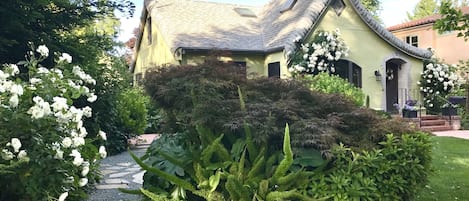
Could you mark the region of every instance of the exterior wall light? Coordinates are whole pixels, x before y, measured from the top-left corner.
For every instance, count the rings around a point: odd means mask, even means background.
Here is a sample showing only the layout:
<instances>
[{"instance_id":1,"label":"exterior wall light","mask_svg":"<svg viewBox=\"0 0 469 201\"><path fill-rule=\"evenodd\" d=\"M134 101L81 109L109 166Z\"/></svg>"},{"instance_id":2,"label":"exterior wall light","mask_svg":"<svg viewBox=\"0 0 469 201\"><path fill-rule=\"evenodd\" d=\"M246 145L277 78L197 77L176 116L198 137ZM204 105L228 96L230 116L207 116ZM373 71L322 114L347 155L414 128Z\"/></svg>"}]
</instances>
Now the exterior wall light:
<instances>
[{"instance_id":1,"label":"exterior wall light","mask_svg":"<svg viewBox=\"0 0 469 201\"><path fill-rule=\"evenodd\" d=\"M376 78L376 81L381 81L381 76L382 78L381 72L380 74L379 70L375 70L377 71L374 71L374 74Z\"/></svg>"}]
</instances>

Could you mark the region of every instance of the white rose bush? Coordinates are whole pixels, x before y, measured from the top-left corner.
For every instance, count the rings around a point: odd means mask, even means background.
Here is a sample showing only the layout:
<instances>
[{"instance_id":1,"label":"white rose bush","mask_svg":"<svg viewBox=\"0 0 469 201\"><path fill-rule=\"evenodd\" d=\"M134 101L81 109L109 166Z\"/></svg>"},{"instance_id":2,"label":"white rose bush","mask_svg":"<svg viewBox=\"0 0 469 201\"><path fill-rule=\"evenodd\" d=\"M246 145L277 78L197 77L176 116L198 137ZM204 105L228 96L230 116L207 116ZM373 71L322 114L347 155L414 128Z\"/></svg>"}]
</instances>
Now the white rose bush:
<instances>
[{"instance_id":1,"label":"white rose bush","mask_svg":"<svg viewBox=\"0 0 469 201\"><path fill-rule=\"evenodd\" d=\"M49 58L49 50L46 45L41 45L26 54L26 61L21 61L16 64L4 64L0 69L0 183L1 192L0 200L8 198L7 200L79 200L86 197L86 189L89 184L94 182L99 178L98 173L97 160L107 156L105 147L100 145L106 141L106 133L100 131L95 139L87 138L88 133L83 124L83 120L92 116L92 109L87 105L73 106L74 101L78 99L87 100L89 104L97 99L91 88L97 82L79 67L72 64L72 56L66 53L57 54L54 67L42 66L41 62Z\"/></svg>"},{"instance_id":2,"label":"white rose bush","mask_svg":"<svg viewBox=\"0 0 469 201\"><path fill-rule=\"evenodd\" d=\"M435 61L430 61L425 65L424 70L421 74L421 79L417 84L419 85L419 89L423 96L424 105L430 112L434 112L438 113L441 109L442 105L445 104L443 100L447 98L448 94L458 87L459 83L459 78L455 72L456 67L445 64Z\"/></svg>"},{"instance_id":3,"label":"white rose bush","mask_svg":"<svg viewBox=\"0 0 469 201\"><path fill-rule=\"evenodd\" d=\"M334 73L335 71L334 62L344 57L347 57L349 53L349 49L345 42L340 37L340 31L341 30L337 29L333 32L325 31L320 31L316 33L313 37L312 41L308 43L301 43L300 38L299 38L294 41L297 45L297 49L295 54L292 59L292 65L289 66L289 71L294 75L307 73L308 74L316 74L319 72L329 72Z\"/></svg>"}]
</instances>

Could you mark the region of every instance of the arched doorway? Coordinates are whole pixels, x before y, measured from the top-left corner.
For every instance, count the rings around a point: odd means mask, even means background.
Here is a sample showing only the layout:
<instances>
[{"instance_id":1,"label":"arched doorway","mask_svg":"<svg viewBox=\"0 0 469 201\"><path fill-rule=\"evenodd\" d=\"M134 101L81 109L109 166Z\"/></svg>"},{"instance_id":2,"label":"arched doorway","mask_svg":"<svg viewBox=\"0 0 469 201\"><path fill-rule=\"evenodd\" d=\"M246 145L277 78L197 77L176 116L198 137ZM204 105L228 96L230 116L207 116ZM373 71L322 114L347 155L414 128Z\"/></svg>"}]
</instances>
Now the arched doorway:
<instances>
[{"instance_id":1,"label":"arched doorway","mask_svg":"<svg viewBox=\"0 0 469 201\"><path fill-rule=\"evenodd\" d=\"M390 113L398 113L397 106L401 105L403 103L399 103L399 87L404 87L402 86L398 86L403 82L399 80L401 80L402 72L399 72L402 70L402 66L406 62L400 59L391 59L387 61L386 62L385 80L386 84L386 111Z\"/></svg>"}]
</instances>

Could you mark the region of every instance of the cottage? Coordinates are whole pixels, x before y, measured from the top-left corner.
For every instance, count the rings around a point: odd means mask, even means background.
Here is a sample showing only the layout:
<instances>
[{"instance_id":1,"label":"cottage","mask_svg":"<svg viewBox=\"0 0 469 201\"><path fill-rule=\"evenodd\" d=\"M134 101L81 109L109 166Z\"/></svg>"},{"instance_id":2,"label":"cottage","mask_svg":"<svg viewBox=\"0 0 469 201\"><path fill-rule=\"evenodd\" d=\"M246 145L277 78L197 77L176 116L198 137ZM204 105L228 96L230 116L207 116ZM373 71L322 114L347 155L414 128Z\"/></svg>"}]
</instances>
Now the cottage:
<instances>
[{"instance_id":1,"label":"cottage","mask_svg":"<svg viewBox=\"0 0 469 201\"><path fill-rule=\"evenodd\" d=\"M218 58L222 61L233 61L246 69L246 75L256 74L262 76L286 78L290 76L288 69L292 53L296 51L294 39L300 38L304 41L309 41L318 30L331 31L340 29L342 38L350 48L350 54L336 63L336 68L342 73L338 75L361 88L370 98L370 108L392 111L395 104L403 105L408 98L418 94L416 83L423 68L423 60L430 58L433 54L429 50L417 48L404 42L393 35L374 19L358 0L311 0L307 1L291 0L273 0L261 7L257 7L192 0L146 0L141 19L140 31L131 68L136 80L141 79L147 68L165 64L194 64L202 62L210 50L216 49L230 51L230 56Z\"/></svg>"}]
</instances>

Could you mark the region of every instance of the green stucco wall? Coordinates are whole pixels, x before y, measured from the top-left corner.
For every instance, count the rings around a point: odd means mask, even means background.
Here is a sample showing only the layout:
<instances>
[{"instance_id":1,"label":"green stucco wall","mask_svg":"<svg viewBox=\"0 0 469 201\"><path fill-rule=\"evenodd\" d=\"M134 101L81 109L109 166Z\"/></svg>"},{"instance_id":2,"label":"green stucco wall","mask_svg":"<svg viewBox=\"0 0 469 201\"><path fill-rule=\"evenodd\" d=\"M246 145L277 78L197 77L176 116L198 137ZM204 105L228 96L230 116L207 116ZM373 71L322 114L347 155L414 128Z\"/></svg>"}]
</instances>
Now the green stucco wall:
<instances>
[{"instance_id":1,"label":"green stucco wall","mask_svg":"<svg viewBox=\"0 0 469 201\"><path fill-rule=\"evenodd\" d=\"M395 48L381 38L364 23L349 2L345 0L346 7L339 17L332 8L329 8L315 30L333 31L339 28L341 33L341 37L350 48L350 52L348 57L343 59L351 61L359 65L362 69L362 88L365 94L370 96L370 107L376 109L384 109L385 90L386 84L385 77L386 61L393 58L399 58L407 62L403 67L407 68L407 72L402 72L398 75L403 78L399 82L399 88L404 88L413 91L417 87L416 83L423 68L422 60L410 56ZM373 71L379 70L383 76L381 81L377 81Z\"/></svg>"},{"instance_id":2,"label":"green stucco wall","mask_svg":"<svg viewBox=\"0 0 469 201\"><path fill-rule=\"evenodd\" d=\"M164 39L161 33L157 28L154 22L152 25L152 42L153 43L149 44L148 37L149 31L146 25L143 27L145 27L140 44L140 47L137 53L134 74L141 73L143 74L149 67L159 66L167 64L178 64L169 48Z\"/></svg>"}]
</instances>

